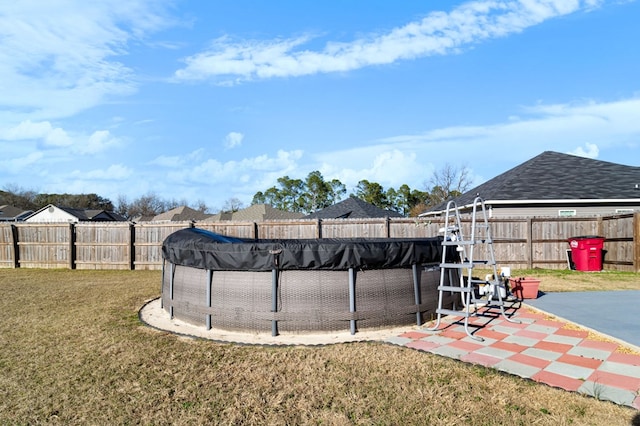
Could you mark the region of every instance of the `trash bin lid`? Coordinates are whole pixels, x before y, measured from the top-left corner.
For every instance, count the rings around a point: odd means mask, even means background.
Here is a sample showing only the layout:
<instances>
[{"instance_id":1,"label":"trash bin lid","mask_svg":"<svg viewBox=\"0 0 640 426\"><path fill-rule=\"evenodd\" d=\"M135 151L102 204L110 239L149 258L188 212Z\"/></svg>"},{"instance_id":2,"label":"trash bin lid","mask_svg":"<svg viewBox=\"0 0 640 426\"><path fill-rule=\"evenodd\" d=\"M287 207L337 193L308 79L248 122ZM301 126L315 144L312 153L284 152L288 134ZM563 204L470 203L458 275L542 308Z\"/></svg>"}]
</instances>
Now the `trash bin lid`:
<instances>
[{"instance_id":1,"label":"trash bin lid","mask_svg":"<svg viewBox=\"0 0 640 426\"><path fill-rule=\"evenodd\" d=\"M588 235L586 236L582 236L570 237L568 240L588 239L604 239L604 237L592 235Z\"/></svg>"}]
</instances>

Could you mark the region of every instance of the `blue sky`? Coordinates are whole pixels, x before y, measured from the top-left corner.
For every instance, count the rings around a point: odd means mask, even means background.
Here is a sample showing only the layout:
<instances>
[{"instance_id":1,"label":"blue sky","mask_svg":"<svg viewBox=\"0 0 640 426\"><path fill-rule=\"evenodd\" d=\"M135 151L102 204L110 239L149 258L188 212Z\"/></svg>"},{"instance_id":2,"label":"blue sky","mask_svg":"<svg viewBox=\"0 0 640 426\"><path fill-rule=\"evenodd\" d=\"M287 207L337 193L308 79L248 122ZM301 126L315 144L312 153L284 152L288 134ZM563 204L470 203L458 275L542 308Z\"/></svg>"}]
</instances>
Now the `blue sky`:
<instances>
[{"instance_id":1,"label":"blue sky","mask_svg":"<svg viewBox=\"0 0 640 426\"><path fill-rule=\"evenodd\" d=\"M303 178L316 169L327 179L340 179L350 192L362 178L394 188L404 184L424 191L433 173L448 164L469 169L474 184L479 184L549 149L640 167L640 2L588 0L401 1L361 0L286 1L213 0L209 1L117 0L29 0L0 2L0 189L18 187L44 193L96 193L115 202L120 196L131 200L152 193L162 198L206 203L214 212L234 197L249 205L253 194L276 184L278 177Z\"/></svg>"}]
</instances>

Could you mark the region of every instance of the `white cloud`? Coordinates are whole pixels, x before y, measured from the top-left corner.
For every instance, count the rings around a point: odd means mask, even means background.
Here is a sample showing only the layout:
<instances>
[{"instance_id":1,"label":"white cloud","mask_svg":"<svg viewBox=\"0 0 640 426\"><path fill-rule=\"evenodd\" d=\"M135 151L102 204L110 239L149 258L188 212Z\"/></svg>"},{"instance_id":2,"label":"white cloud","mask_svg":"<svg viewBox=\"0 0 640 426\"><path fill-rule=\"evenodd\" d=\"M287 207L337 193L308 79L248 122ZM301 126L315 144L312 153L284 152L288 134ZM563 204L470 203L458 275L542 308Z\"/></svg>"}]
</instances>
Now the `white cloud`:
<instances>
[{"instance_id":1,"label":"white cloud","mask_svg":"<svg viewBox=\"0 0 640 426\"><path fill-rule=\"evenodd\" d=\"M193 151L185 155L167 156L162 155L157 157L147 164L171 168L177 168L182 167L186 165L190 166L195 163L202 159L206 154L204 149L200 148Z\"/></svg>"},{"instance_id":2,"label":"white cloud","mask_svg":"<svg viewBox=\"0 0 640 426\"><path fill-rule=\"evenodd\" d=\"M203 161L194 159L180 170L168 172L168 179L180 182L192 182L213 185L222 183L235 184L246 178L247 175L253 176L253 182L265 173L274 176L272 186L278 177L297 169L298 162L304 153L300 150L288 151L279 150L274 158L265 154L260 156L223 162L213 158L209 158Z\"/></svg>"},{"instance_id":3,"label":"white cloud","mask_svg":"<svg viewBox=\"0 0 640 426\"><path fill-rule=\"evenodd\" d=\"M13 158L5 160L4 159L0 160L0 168L6 173L17 174L25 171L29 168L38 163L43 157L43 152L32 152L23 157Z\"/></svg>"},{"instance_id":4,"label":"white cloud","mask_svg":"<svg viewBox=\"0 0 640 426\"><path fill-rule=\"evenodd\" d=\"M26 120L13 127L0 132L0 140L14 141L25 140L41 140L46 146L63 147L71 145L73 142L65 130L57 127L54 128L49 121L33 122L30 120Z\"/></svg>"},{"instance_id":5,"label":"white cloud","mask_svg":"<svg viewBox=\"0 0 640 426\"><path fill-rule=\"evenodd\" d=\"M112 136L108 130L99 130L90 135L85 143L78 144L78 152L85 154L93 154L104 151L110 148L119 144L120 142L118 138Z\"/></svg>"},{"instance_id":6,"label":"white cloud","mask_svg":"<svg viewBox=\"0 0 640 426\"><path fill-rule=\"evenodd\" d=\"M125 53L129 42L134 39L139 40L147 34L169 24L164 18L163 3L152 0L133 0L125 2L118 0L105 0L98 2L43 2L35 0L17 2L0 2L0 83L0 103L5 111L1 116L6 120L18 121L27 116L36 119L67 117L100 103L109 96L130 93L135 85L132 76L132 71L113 58Z\"/></svg>"},{"instance_id":7,"label":"white cloud","mask_svg":"<svg viewBox=\"0 0 640 426\"><path fill-rule=\"evenodd\" d=\"M88 180L102 180L113 181L111 180L120 181L125 180L132 176L133 170L121 164L110 165L107 169L96 169L85 172L77 170L70 174L77 179Z\"/></svg>"},{"instance_id":8,"label":"white cloud","mask_svg":"<svg viewBox=\"0 0 640 426\"><path fill-rule=\"evenodd\" d=\"M332 160L331 157L336 157L345 154L350 156L354 153L326 153L317 157L324 163L319 168L324 177L330 179L335 177L347 186L348 190L356 186L359 181L364 179L382 184L385 188L392 187L398 188L402 184L415 182L416 176L425 174L425 166L417 157L415 152L399 150L388 146L379 146L365 152L358 150L358 157L358 161L351 161L351 166L344 162Z\"/></svg>"},{"instance_id":9,"label":"white cloud","mask_svg":"<svg viewBox=\"0 0 640 426\"><path fill-rule=\"evenodd\" d=\"M232 149L240 146L241 145L244 138L244 135L241 133L235 132L231 132L225 137L224 144L226 149Z\"/></svg>"},{"instance_id":10,"label":"white cloud","mask_svg":"<svg viewBox=\"0 0 640 426\"><path fill-rule=\"evenodd\" d=\"M44 141L46 145L57 147L67 147L73 144L73 140L69 136L66 131L60 128L54 128L44 137Z\"/></svg>"},{"instance_id":11,"label":"white cloud","mask_svg":"<svg viewBox=\"0 0 640 426\"><path fill-rule=\"evenodd\" d=\"M572 151L568 152L571 154L583 157L590 158L594 159L598 157L599 153L599 149L597 145L589 143L585 143L584 147L581 146Z\"/></svg>"},{"instance_id":12,"label":"white cloud","mask_svg":"<svg viewBox=\"0 0 640 426\"><path fill-rule=\"evenodd\" d=\"M179 167L183 165L185 160L180 156L166 156L162 155L164 156L159 156L148 163L154 165L173 168L174 167Z\"/></svg>"},{"instance_id":13,"label":"white cloud","mask_svg":"<svg viewBox=\"0 0 640 426\"><path fill-rule=\"evenodd\" d=\"M547 150L572 153L593 158L598 157L604 149L627 149L631 141L640 140L640 97L612 102L598 103L591 101L570 104L540 105L528 109L515 121L509 118L501 123L478 126L461 126L436 129L419 134L403 135L381 139L362 147L322 153L315 157L323 166L322 172L327 175L342 170L340 179L345 183L364 178L394 187L406 183L413 188L420 188L431 175L445 164L468 165L475 183L480 183Z\"/></svg>"},{"instance_id":14,"label":"white cloud","mask_svg":"<svg viewBox=\"0 0 640 426\"><path fill-rule=\"evenodd\" d=\"M7 141L23 140L38 139L46 137L53 129L51 125L48 121L38 122L33 122L30 120L26 120L13 127L2 131L0 131L0 139L9 140Z\"/></svg>"},{"instance_id":15,"label":"white cloud","mask_svg":"<svg viewBox=\"0 0 640 426\"><path fill-rule=\"evenodd\" d=\"M88 136L80 134L70 134L65 130L59 127L54 127L49 121L33 122L30 120L26 120L13 127L4 130L0 129L0 140L11 141L37 141L42 143L43 148L48 149L65 148L77 154L92 154L103 151L120 143L119 139L115 137L107 130L97 130Z\"/></svg>"},{"instance_id":16,"label":"white cloud","mask_svg":"<svg viewBox=\"0 0 640 426\"><path fill-rule=\"evenodd\" d=\"M473 1L462 4L449 12L432 12L420 21L412 22L381 35L375 34L346 43L328 42L322 51L303 50L302 46L310 40L309 36L282 40L233 42L227 36L214 40L210 49L185 59L186 67L175 71L176 80L199 80L211 78L222 78L225 85L235 81L307 75L319 73L343 72L374 65L388 64L401 60L409 60L434 55L443 55L457 52L461 49L483 41L516 33L552 18L596 7L595 0L530 0L522 1L508 0L504 1Z\"/></svg>"}]
</instances>

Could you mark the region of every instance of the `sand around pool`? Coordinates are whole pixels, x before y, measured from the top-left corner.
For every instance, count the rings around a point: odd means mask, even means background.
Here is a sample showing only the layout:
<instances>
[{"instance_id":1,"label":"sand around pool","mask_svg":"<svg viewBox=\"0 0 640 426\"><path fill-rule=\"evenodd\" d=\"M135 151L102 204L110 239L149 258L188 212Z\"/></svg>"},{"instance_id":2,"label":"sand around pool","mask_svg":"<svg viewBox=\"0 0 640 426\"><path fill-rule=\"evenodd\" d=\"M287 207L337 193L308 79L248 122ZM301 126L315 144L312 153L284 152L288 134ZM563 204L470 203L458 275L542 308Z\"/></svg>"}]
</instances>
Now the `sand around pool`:
<instances>
[{"instance_id":1,"label":"sand around pool","mask_svg":"<svg viewBox=\"0 0 640 426\"><path fill-rule=\"evenodd\" d=\"M282 334L274 337L269 333L252 333L234 332L217 329L206 330L204 326L198 326L176 319L171 319L169 314L161 306L161 301L159 297L149 302L142 307L139 313L140 320L153 328L185 336L207 339L223 342L259 345L321 345L352 342L371 341L382 341L392 336L398 335L409 331L418 329L417 325L392 328L359 331L352 336L348 329L343 332L333 332L306 334Z\"/></svg>"}]
</instances>

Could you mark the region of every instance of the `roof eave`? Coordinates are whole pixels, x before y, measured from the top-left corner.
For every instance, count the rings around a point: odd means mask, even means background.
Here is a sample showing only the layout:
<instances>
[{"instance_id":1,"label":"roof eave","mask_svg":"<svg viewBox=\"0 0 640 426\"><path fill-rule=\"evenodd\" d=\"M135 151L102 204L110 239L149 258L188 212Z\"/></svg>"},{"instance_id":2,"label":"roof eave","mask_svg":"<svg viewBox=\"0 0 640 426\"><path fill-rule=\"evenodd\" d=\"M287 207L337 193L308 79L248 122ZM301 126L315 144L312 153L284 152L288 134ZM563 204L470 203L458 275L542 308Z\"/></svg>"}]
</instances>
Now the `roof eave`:
<instances>
[{"instance_id":1,"label":"roof eave","mask_svg":"<svg viewBox=\"0 0 640 426\"><path fill-rule=\"evenodd\" d=\"M548 199L526 200L485 200L485 205L514 205L537 204L587 204L596 202L599 203L633 203L640 204L640 198L628 198L626 199ZM420 214L418 217L425 217L438 215L447 211L443 209L444 210L431 211ZM459 210L471 209L475 203L469 203L458 207Z\"/></svg>"}]
</instances>

